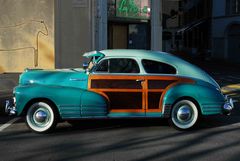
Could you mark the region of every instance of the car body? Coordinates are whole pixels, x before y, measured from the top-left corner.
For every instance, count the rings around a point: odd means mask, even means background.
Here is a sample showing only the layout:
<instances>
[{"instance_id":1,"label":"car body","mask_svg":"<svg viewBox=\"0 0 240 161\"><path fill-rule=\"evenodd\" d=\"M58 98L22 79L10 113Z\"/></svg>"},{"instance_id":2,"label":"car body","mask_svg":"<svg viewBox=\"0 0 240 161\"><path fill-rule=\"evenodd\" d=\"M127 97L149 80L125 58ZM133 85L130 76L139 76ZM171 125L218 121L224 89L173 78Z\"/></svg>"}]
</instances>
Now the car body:
<instances>
[{"instance_id":1,"label":"car body","mask_svg":"<svg viewBox=\"0 0 240 161\"><path fill-rule=\"evenodd\" d=\"M223 95L218 84L207 73L195 66L177 57L167 53L155 51L137 50L105 50L101 51L95 51L83 54L85 57L90 59L88 65L89 69L73 69L55 70L27 69L20 77L19 84L14 90L14 102L7 101L6 106L6 112L26 117L27 124L34 132L47 132L53 129L59 120L89 119L110 118L169 118L171 124L175 127L183 130L192 128L196 123L199 117L203 115L230 114L233 107L232 100Z\"/></svg>"}]
</instances>

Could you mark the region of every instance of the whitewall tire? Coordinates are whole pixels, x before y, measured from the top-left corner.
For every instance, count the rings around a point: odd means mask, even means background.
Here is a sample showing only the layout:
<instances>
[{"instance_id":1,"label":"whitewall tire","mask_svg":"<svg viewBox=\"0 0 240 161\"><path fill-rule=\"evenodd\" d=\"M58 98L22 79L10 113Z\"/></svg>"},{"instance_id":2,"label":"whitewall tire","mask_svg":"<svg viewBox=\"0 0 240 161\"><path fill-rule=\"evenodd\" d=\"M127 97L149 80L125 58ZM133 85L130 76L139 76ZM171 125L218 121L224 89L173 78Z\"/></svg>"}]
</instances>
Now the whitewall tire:
<instances>
[{"instance_id":1,"label":"whitewall tire","mask_svg":"<svg viewBox=\"0 0 240 161\"><path fill-rule=\"evenodd\" d=\"M26 122L29 128L33 131L39 133L44 133L48 132L52 130L56 127L57 121L57 117L56 113L54 109L50 103L42 102L37 102L33 104L28 108L26 116Z\"/></svg>"},{"instance_id":2,"label":"whitewall tire","mask_svg":"<svg viewBox=\"0 0 240 161\"><path fill-rule=\"evenodd\" d=\"M199 116L199 112L197 107L196 104L189 100L181 100L179 101L173 105L173 107L171 111L171 115L170 120L171 125L177 129L182 130L187 130L193 128L196 124L198 120Z\"/></svg>"}]
</instances>

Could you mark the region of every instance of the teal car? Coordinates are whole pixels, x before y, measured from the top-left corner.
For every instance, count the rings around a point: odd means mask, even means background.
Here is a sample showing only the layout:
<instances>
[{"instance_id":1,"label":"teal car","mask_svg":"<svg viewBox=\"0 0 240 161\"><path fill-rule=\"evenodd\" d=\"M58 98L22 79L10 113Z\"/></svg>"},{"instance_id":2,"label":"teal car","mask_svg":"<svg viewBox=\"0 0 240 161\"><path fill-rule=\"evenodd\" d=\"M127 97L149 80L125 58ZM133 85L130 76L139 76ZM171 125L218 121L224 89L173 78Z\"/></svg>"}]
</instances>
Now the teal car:
<instances>
[{"instance_id":1,"label":"teal car","mask_svg":"<svg viewBox=\"0 0 240 161\"><path fill-rule=\"evenodd\" d=\"M179 58L167 53L155 51L135 50L105 50L101 51L95 51L83 54L89 60L88 64L84 64L84 69L43 70L41 69L26 69L24 73L20 75L19 84L14 90L14 95L13 100L7 100L5 109L7 113L24 117L29 128L34 132L43 133L53 130L58 122L85 119L97 119L130 118L168 118L172 126L181 130L186 130L195 126L200 116L223 114L229 115L233 107L232 99L222 94L219 85L207 73L195 66Z\"/></svg>"}]
</instances>

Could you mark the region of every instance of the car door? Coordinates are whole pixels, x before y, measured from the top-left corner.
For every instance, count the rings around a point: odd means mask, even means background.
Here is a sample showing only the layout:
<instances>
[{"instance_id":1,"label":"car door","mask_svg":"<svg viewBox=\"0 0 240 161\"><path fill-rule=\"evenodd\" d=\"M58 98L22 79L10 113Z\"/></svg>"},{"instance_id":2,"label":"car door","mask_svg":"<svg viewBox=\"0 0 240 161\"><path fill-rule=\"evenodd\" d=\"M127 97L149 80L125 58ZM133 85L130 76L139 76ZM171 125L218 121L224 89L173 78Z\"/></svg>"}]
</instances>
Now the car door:
<instances>
[{"instance_id":1,"label":"car door","mask_svg":"<svg viewBox=\"0 0 240 161\"><path fill-rule=\"evenodd\" d=\"M133 117L140 116L145 117L145 98L143 86L143 76L140 75L140 69L138 64L136 60L132 58L108 58L100 61L98 65L94 68L89 77L89 90L93 91L100 94L105 97L109 104L108 109L108 117Z\"/></svg>"},{"instance_id":2,"label":"car door","mask_svg":"<svg viewBox=\"0 0 240 161\"><path fill-rule=\"evenodd\" d=\"M162 107L164 95L168 89L180 80L180 78L176 76L176 69L172 66L171 65L156 61L152 60L142 60L141 62L146 73L144 76L146 90L145 91L146 101L146 105L145 109L147 118L148 117L160 117L162 114L163 107Z\"/></svg>"}]
</instances>

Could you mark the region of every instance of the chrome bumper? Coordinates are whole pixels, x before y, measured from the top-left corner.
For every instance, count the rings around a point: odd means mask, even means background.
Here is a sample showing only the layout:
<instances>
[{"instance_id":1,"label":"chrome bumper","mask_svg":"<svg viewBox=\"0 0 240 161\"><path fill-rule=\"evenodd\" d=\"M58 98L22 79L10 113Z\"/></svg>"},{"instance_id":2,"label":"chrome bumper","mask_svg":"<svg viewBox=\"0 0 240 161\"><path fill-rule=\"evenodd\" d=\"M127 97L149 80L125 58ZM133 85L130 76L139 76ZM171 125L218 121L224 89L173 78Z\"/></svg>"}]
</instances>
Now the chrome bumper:
<instances>
[{"instance_id":1,"label":"chrome bumper","mask_svg":"<svg viewBox=\"0 0 240 161\"><path fill-rule=\"evenodd\" d=\"M226 115L230 115L232 110L233 110L234 106L232 98L229 98L226 94L225 99L225 104L223 106L223 113Z\"/></svg>"},{"instance_id":2,"label":"chrome bumper","mask_svg":"<svg viewBox=\"0 0 240 161\"><path fill-rule=\"evenodd\" d=\"M17 111L15 105L15 100L14 102L15 99L11 100L6 100L5 103L5 113L11 116L18 114L17 113Z\"/></svg>"}]
</instances>

